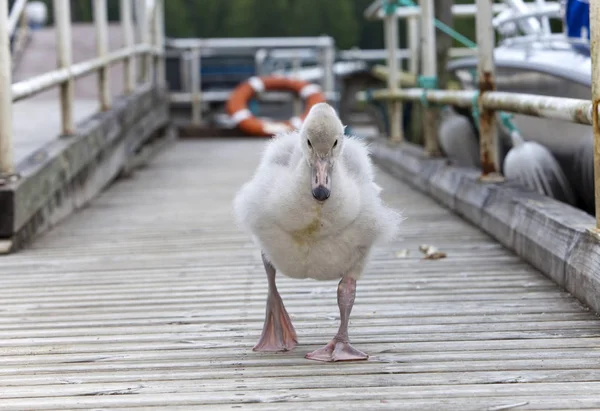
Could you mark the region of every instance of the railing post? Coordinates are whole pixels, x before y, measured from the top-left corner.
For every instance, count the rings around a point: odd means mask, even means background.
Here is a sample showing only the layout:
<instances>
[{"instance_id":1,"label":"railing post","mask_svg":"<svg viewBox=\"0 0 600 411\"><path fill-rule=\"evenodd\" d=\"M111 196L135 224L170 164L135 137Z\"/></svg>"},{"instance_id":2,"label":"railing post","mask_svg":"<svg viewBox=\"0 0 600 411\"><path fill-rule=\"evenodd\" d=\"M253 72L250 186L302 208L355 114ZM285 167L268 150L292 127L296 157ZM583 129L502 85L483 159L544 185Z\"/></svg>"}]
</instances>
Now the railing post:
<instances>
[{"instance_id":1,"label":"railing post","mask_svg":"<svg viewBox=\"0 0 600 411\"><path fill-rule=\"evenodd\" d=\"M595 204L596 226L596 232L600 235L600 123L598 110L600 109L600 3L596 0L590 2L591 57L592 59L592 93L593 111L592 115L593 121L594 143L594 167L595 189Z\"/></svg>"},{"instance_id":2,"label":"railing post","mask_svg":"<svg viewBox=\"0 0 600 411\"><path fill-rule=\"evenodd\" d=\"M408 17L407 25L409 49L409 53L410 55L409 60L408 69L411 74L417 75L419 71L419 64L420 60L419 51L419 19L415 16Z\"/></svg>"},{"instance_id":3,"label":"railing post","mask_svg":"<svg viewBox=\"0 0 600 411\"><path fill-rule=\"evenodd\" d=\"M292 59L292 75L294 78L298 78L298 73L301 67L301 61L299 53L295 53L294 57ZM300 97L294 94L293 99L293 116L302 116L302 102Z\"/></svg>"},{"instance_id":4,"label":"railing post","mask_svg":"<svg viewBox=\"0 0 600 411\"><path fill-rule=\"evenodd\" d=\"M145 45L150 45L149 36L148 17L146 0L135 0L136 12L136 20L140 44ZM149 73L151 65L151 54L146 52L140 56L140 68L138 72L138 81L141 83L145 83L149 78Z\"/></svg>"},{"instance_id":5,"label":"railing post","mask_svg":"<svg viewBox=\"0 0 600 411\"><path fill-rule=\"evenodd\" d=\"M96 42L97 56L102 59L105 59L108 53L108 39L107 6L106 0L94 0L94 19L96 31ZM100 106L102 111L106 111L110 108L111 100L109 85L110 84L109 73L109 67L105 62L98 72L98 85Z\"/></svg>"},{"instance_id":6,"label":"railing post","mask_svg":"<svg viewBox=\"0 0 600 411\"><path fill-rule=\"evenodd\" d=\"M164 0L155 0L154 17L153 21L154 33L154 40L155 52L164 53ZM160 54L155 54L155 73L157 85L162 86L166 83L165 55Z\"/></svg>"},{"instance_id":7,"label":"railing post","mask_svg":"<svg viewBox=\"0 0 600 411\"><path fill-rule=\"evenodd\" d=\"M493 0L476 0L477 11L476 16L476 29L478 48L478 72L479 94L476 104L479 113L478 118L480 137L480 151L482 170L482 180L487 181L497 181L501 180L498 154L498 136L495 112L494 110L483 108L481 104L481 96L488 91L492 91L496 90L495 79L494 48L494 29L492 23L493 14L492 12Z\"/></svg>"},{"instance_id":8,"label":"railing post","mask_svg":"<svg viewBox=\"0 0 600 411\"><path fill-rule=\"evenodd\" d=\"M335 89L334 71L333 68L335 60L335 51L334 46L330 45L323 48L322 52L323 64L323 87L326 99L328 100L333 99L333 96Z\"/></svg>"},{"instance_id":9,"label":"railing post","mask_svg":"<svg viewBox=\"0 0 600 411\"><path fill-rule=\"evenodd\" d=\"M191 59L190 63L191 77L191 93L192 99L191 103L192 113L192 124L197 125L201 123L201 75L200 71L201 63L201 56L200 49L197 47L191 50Z\"/></svg>"},{"instance_id":10,"label":"railing post","mask_svg":"<svg viewBox=\"0 0 600 411\"><path fill-rule=\"evenodd\" d=\"M132 50L134 46L134 33L132 15L132 4L131 0L121 0L120 7L120 12L121 22L124 38L124 47L128 49ZM135 61L134 57L130 55L124 61L124 80L125 94L129 94L133 92L135 88Z\"/></svg>"},{"instance_id":11,"label":"railing post","mask_svg":"<svg viewBox=\"0 0 600 411\"><path fill-rule=\"evenodd\" d=\"M57 38L58 68L69 68L72 63L71 17L69 0L53 0L55 25L55 29ZM73 78L70 78L60 86L60 96L62 120L62 135L71 135L74 131L73 112L74 82Z\"/></svg>"},{"instance_id":12,"label":"railing post","mask_svg":"<svg viewBox=\"0 0 600 411\"><path fill-rule=\"evenodd\" d=\"M384 20L385 40L385 46L387 50L388 62L388 72L387 85L390 93L396 93L399 87L398 74L398 58L397 54L398 46L398 22L394 12L385 16ZM402 119L401 115L402 109L402 103L398 100L388 103L390 132L390 140L396 143L400 143L404 141L404 135L402 125Z\"/></svg>"},{"instance_id":13,"label":"railing post","mask_svg":"<svg viewBox=\"0 0 600 411\"><path fill-rule=\"evenodd\" d=\"M6 28L8 24L8 7L7 0L0 0L0 176L9 175L14 174L14 165L12 141L12 98L11 91L12 79L11 75L12 69L9 32Z\"/></svg>"},{"instance_id":14,"label":"railing post","mask_svg":"<svg viewBox=\"0 0 600 411\"><path fill-rule=\"evenodd\" d=\"M422 70L423 80L420 85L424 90L429 89L437 88L437 62L435 36L434 11L433 0L421 0L421 45L423 57L422 58L423 66ZM424 111L423 122L424 144L426 153L431 156L440 156L440 149L437 139L438 109L427 104Z\"/></svg>"}]
</instances>

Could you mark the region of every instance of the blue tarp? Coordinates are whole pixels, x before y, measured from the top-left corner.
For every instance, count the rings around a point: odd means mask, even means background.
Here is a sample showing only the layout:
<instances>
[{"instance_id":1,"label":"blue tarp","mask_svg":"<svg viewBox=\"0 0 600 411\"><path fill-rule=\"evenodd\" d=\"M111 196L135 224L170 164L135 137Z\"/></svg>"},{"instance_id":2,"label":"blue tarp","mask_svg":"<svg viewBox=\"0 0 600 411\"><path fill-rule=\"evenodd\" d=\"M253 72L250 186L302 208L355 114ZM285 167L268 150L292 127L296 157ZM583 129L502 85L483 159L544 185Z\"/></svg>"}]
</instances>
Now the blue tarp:
<instances>
[{"instance_id":1,"label":"blue tarp","mask_svg":"<svg viewBox=\"0 0 600 411\"><path fill-rule=\"evenodd\" d=\"M590 0L563 0L563 4L565 12L565 17L566 33L569 38L590 40L590 15L589 17ZM583 46L577 45L576 48L581 51L589 53L589 46Z\"/></svg>"}]
</instances>

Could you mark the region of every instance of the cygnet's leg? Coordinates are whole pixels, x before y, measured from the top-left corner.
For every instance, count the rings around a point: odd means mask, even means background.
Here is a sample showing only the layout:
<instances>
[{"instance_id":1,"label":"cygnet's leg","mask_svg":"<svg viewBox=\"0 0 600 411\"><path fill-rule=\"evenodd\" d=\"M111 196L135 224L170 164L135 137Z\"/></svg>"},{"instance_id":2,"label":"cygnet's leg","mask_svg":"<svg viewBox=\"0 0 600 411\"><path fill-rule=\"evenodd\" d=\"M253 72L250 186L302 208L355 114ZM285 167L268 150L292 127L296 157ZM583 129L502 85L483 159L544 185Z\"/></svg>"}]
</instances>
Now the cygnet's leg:
<instances>
[{"instance_id":1,"label":"cygnet's leg","mask_svg":"<svg viewBox=\"0 0 600 411\"><path fill-rule=\"evenodd\" d=\"M266 315L262 333L260 339L253 349L255 351L285 351L293 349L297 342L297 338L295 330L276 287L275 277L276 275L276 270L263 254L262 257L268 280L268 295L266 309Z\"/></svg>"},{"instance_id":2,"label":"cygnet's leg","mask_svg":"<svg viewBox=\"0 0 600 411\"><path fill-rule=\"evenodd\" d=\"M325 362L338 361L364 360L368 359L368 355L356 349L350 344L348 334L348 327L349 319L355 298L356 284L356 279L349 277L343 277L339 283L337 296L340 313L340 325L337 335L324 347L316 350L306 355L306 358L319 361L327 361Z\"/></svg>"}]
</instances>

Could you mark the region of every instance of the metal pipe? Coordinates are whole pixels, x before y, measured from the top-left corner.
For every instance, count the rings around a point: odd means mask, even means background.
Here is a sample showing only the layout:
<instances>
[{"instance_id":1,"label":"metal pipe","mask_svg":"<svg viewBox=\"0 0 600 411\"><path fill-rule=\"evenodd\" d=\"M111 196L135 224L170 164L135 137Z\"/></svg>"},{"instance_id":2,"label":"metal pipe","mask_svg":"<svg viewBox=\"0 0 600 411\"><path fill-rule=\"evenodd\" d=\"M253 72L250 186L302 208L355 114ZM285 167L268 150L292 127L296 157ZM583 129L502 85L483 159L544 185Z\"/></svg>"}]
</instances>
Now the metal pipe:
<instances>
[{"instance_id":1,"label":"metal pipe","mask_svg":"<svg viewBox=\"0 0 600 411\"><path fill-rule=\"evenodd\" d=\"M551 32L550 22L549 17L545 16L540 18L541 22L542 29L545 35L546 34L550 34ZM539 8L545 8L546 6L546 1L544 0L536 0L536 3Z\"/></svg>"},{"instance_id":2,"label":"metal pipe","mask_svg":"<svg viewBox=\"0 0 600 411\"><path fill-rule=\"evenodd\" d=\"M3 92L10 89L12 80L11 77L12 68L10 48L10 36L8 30L0 29L0 92L0 131L0 176L6 175L10 175L14 173L14 164L12 138L12 102L9 93ZM8 7L7 0L0 0L0 27L6 27L8 18Z\"/></svg>"},{"instance_id":3,"label":"metal pipe","mask_svg":"<svg viewBox=\"0 0 600 411\"><path fill-rule=\"evenodd\" d=\"M198 125L201 121L201 105L202 101L201 88L201 75L200 71L201 63L200 65L201 54L199 48L194 48L191 52L190 66L191 76L191 86L192 100L191 104L192 114L192 124Z\"/></svg>"},{"instance_id":4,"label":"metal pipe","mask_svg":"<svg viewBox=\"0 0 600 411\"><path fill-rule=\"evenodd\" d=\"M154 46L158 49L164 49L164 0L155 0L154 15L153 23L154 31ZM157 85L162 86L166 85L166 74L165 59L163 55L155 54L155 73Z\"/></svg>"},{"instance_id":5,"label":"metal pipe","mask_svg":"<svg viewBox=\"0 0 600 411\"><path fill-rule=\"evenodd\" d=\"M72 65L68 68L59 69L13 84L11 88L12 94L12 101L15 102L70 81L96 71L104 65L109 65L114 64L132 55L142 55L149 52L159 52L150 47L143 45L138 45L130 49L123 49L110 53L104 58L96 58Z\"/></svg>"},{"instance_id":6,"label":"metal pipe","mask_svg":"<svg viewBox=\"0 0 600 411\"><path fill-rule=\"evenodd\" d=\"M590 1L590 26L591 46L592 68L592 90L593 114L594 148L594 167L595 189L595 204L596 226L596 232L600 234L600 124L598 112L600 101L600 3L597 1Z\"/></svg>"},{"instance_id":7,"label":"metal pipe","mask_svg":"<svg viewBox=\"0 0 600 411\"><path fill-rule=\"evenodd\" d=\"M108 32L107 9L107 5L106 0L94 0L94 20L96 32L96 46L98 58L105 60L108 51ZM102 111L106 111L110 109L111 99L109 85L110 80L109 75L108 65L103 65L98 72L98 84L100 107Z\"/></svg>"},{"instance_id":8,"label":"metal pipe","mask_svg":"<svg viewBox=\"0 0 600 411\"><path fill-rule=\"evenodd\" d=\"M132 0L121 0L120 5L120 15L124 38L124 47L128 49L134 47L134 32L132 14ZM124 60L124 80L125 94L129 94L132 93L135 87L135 60L131 55Z\"/></svg>"},{"instance_id":9,"label":"metal pipe","mask_svg":"<svg viewBox=\"0 0 600 411\"><path fill-rule=\"evenodd\" d=\"M385 39L385 46L388 52L387 59L387 63L389 70L389 74L387 80L387 87L391 94L395 92L399 89L398 74L398 60L397 56L398 44L398 38L397 19L395 15L391 15L386 17L384 21ZM393 101L388 104L390 132L390 140L396 143L400 143L404 141L404 137L401 114L402 108L400 101Z\"/></svg>"},{"instance_id":10,"label":"metal pipe","mask_svg":"<svg viewBox=\"0 0 600 411\"><path fill-rule=\"evenodd\" d=\"M10 10L7 22L1 27L7 27L8 32L9 36L13 36L12 35L16 29L18 23L20 19L24 13L25 7L27 3L27 0L16 0Z\"/></svg>"},{"instance_id":11,"label":"metal pipe","mask_svg":"<svg viewBox=\"0 0 600 411\"><path fill-rule=\"evenodd\" d=\"M190 69L191 51L187 50L183 51L179 54L179 73L181 80L181 92L187 94L191 96Z\"/></svg>"},{"instance_id":12,"label":"metal pipe","mask_svg":"<svg viewBox=\"0 0 600 411\"><path fill-rule=\"evenodd\" d=\"M503 111L543 118L561 120L581 124L592 125L593 119L593 104L588 100L508 92L489 91L479 98L479 105L493 111ZM375 100L390 101L397 100L420 101L424 98L430 103L440 105L449 105L464 108L472 108L473 102L479 91L474 90L426 90L419 88L399 90L393 94L385 89L376 90L371 92L371 98ZM365 92L358 93L358 98L364 101L367 97Z\"/></svg>"},{"instance_id":13,"label":"metal pipe","mask_svg":"<svg viewBox=\"0 0 600 411\"><path fill-rule=\"evenodd\" d=\"M335 59L335 51L333 46L328 46L323 48L323 90L324 90L326 99L330 100L334 99L335 85L334 67Z\"/></svg>"},{"instance_id":14,"label":"metal pipe","mask_svg":"<svg viewBox=\"0 0 600 411\"><path fill-rule=\"evenodd\" d=\"M409 52L409 56L408 71L412 74L417 75L419 71L419 64L420 60L419 51L419 21L417 17L412 17L408 19L407 29L408 33Z\"/></svg>"},{"instance_id":15,"label":"metal pipe","mask_svg":"<svg viewBox=\"0 0 600 411\"><path fill-rule=\"evenodd\" d=\"M506 24L515 23L534 18L542 18L549 22L549 17L557 18L560 17L560 5L557 3L551 5L547 4L542 8L536 8L530 9L519 14L515 14L504 16L498 16L494 18L493 23L495 28L497 29ZM546 34L552 34L549 30ZM533 36L540 36L534 33Z\"/></svg>"},{"instance_id":16,"label":"metal pipe","mask_svg":"<svg viewBox=\"0 0 600 411\"><path fill-rule=\"evenodd\" d=\"M422 16L421 17L421 41L422 59L423 63L422 68L422 73L424 77L437 82L437 61L436 50L433 0L423 0L421 3ZM425 152L429 155L434 156L438 156L441 154L437 138L438 110L434 107L425 107L423 118L423 128Z\"/></svg>"},{"instance_id":17,"label":"metal pipe","mask_svg":"<svg viewBox=\"0 0 600 411\"><path fill-rule=\"evenodd\" d=\"M55 28L57 40L58 66L60 68L69 69L72 64L72 51L71 24L70 5L69 0L53 0L54 10ZM74 80L70 78L60 85L60 97L62 121L62 135L71 135L74 131L73 110L74 88Z\"/></svg>"},{"instance_id":18,"label":"metal pipe","mask_svg":"<svg viewBox=\"0 0 600 411\"><path fill-rule=\"evenodd\" d=\"M232 90L223 90L221 91L202 91L202 102L207 102L224 103L230 98ZM279 92L273 91L261 96L260 101L278 103L290 103L294 100L292 94L288 92ZM170 102L175 103L182 103L191 104L193 101L193 97L191 93L181 92L170 92L169 95Z\"/></svg>"},{"instance_id":19,"label":"metal pipe","mask_svg":"<svg viewBox=\"0 0 600 411\"><path fill-rule=\"evenodd\" d=\"M476 5L470 4L456 4L452 6L453 17L473 17L476 13ZM370 7L366 9L363 15L368 20L385 19L385 14L381 7L381 2L377 0ZM399 7L394 14L399 18L406 18L412 16L420 16L420 9L419 5L414 7ZM492 8L495 15L507 9L507 4L497 3L492 6Z\"/></svg>"},{"instance_id":20,"label":"metal pipe","mask_svg":"<svg viewBox=\"0 0 600 411\"><path fill-rule=\"evenodd\" d=\"M480 97L478 102L479 116L480 150L482 173L482 179L497 181L499 176L498 136L495 113L491 108L481 106L481 99L487 92L496 90L495 80L494 47L494 29L492 23L493 14L492 11L493 0L477 0L476 28L478 49L478 77Z\"/></svg>"},{"instance_id":21,"label":"metal pipe","mask_svg":"<svg viewBox=\"0 0 600 411\"><path fill-rule=\"evenodd\" d=\"M334 47L335 45L333 38L329 36L318 36L316 37L278 37L256 38L190 38L168 39L166 44L170 47L184 49L203 48L207 49L240 48L252 49L253 48L257 50L261 48L275 48L302 47L311 48L316 47L320 48L329 47Z\"/></svg>"}]
</instances>

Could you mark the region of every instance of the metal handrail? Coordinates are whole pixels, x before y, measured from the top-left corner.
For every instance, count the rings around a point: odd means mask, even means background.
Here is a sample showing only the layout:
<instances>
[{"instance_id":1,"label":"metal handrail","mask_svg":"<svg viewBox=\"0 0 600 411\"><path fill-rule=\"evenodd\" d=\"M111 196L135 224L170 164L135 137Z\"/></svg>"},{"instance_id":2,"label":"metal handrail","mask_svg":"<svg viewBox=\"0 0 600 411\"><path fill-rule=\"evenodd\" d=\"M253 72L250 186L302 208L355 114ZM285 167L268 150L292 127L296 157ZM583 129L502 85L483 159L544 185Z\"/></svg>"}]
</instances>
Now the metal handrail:
<instances>
[{"instance_id":1,"label":"metal handrail","mask_svg":"<svg viewBox=\"0 0 600 411\"><path fill-rule=\"evenodd\" d=\"M550 17L555 18L561 18L561 14L560 5L557 3L547 3L542 7L533 7L526 12L519 14L514 14L503 16L497 16L492 20L494 27L498 29L506 24L518 22L532 18Z\"/></svg>"},{"instance_id":2,"label":"metal handrail","mask_svg":"<svg viewBox=\"0 0 600 411\"><path fill-rule=\"evenodd\" d=\"M25 11L28 0L16 0L11 9L9 13L7 24L8 32L9 36L13 35L16 29L20 19Z\"/></svg>"},{"instance_id":3,"label":"metal handrail","mask_svg":"<svg viewBox=\"0 0 600 411\"><path fill-rule=\"evenodd\" d=\"M124 60L125 94L131 93L136 87L135 71L139 73L138 84L149 82L152 67L158 84L165 84L163 18L164 0L154 0L150 3L145 0L121 0L121 22L124 32L124 48L108 53L108 25L106 0L94 0L94 19L96 34L97 57L76 64L72 64L70 0L53 0L57 44L57 54L59 65L57 69L14 84L12 84L10 69L11 61L9 44L10 40L9 33L25 10L26 1L18 0L11 11L10 18L6 12L8 8L7 0L0 0L0 27L8 27L10 30L0 30L0 176L14 175L15 169L12 142L12 103L35 95L53 87L61 87L60 97L62 121L62 134L69 135L73 133L73 91L75 79L93 72L98 72L99 78L98 86L101 109L106 111L110 106L109 77L108 70L109 66ZM136 12L138 33L141 41L135 44L132 11L134 4ZM139 70L134 65L134 60L137 56L141 58Z\"/></svg>"},{"instance_id":4,"label":"metal handrail","mask_svg":"<svg viewBox=\"0 0 600 411\"><path fill-rule=\"evenodd\" d=\"M103 57L99 57L95 58L71 65L69 68L59 69L39 75L30 79L12 84L12 100L15 102L25 99L57 86L68 81L73 80L99 70L105 67L118 63L131 56L135 56L144 55L148 53L156 54L160 54L160 50L154 47L147 45L140 44L129 48L124 48L107 54Z\"/></svg>"},{"instance_id":5,"label":"metal handrail","mask_svg":"<svg viewBox=\"0 0 600 411\"><path fill-rule=\"evenodd\" d=\"M452 13L454 17L472 17L476 15L477 9L475 5L465 4L452 4ZM384 19L385 15L382 9L381 0L376 0L364 11L364 17L368 20ZM418 17L421 15L421 10L419 6L415 7L399 8L394 11L397 18ZM507 5L501 3L493 4L493 12L496 14L508 9Z\"/></svg>"},{"instance_id":6,"label":"metal handrail","mask_svg":"<svg viewBox=\"0 0 600 411\"><path fill-rule=\"evenodd\" d=\"M229 92L202 92L201 87L201 63L203 51L210 50L225 49L252 50L259 53L262 49L298 49L315 48L320 49L322 63L324 70L322 84L326 98L334 99L336 95L333 74L333 68L335 57L335 40L329 36L319 36L315 37L282 37L260 38L187 38L167 39L165 43L168 48L179 50L180 64L184 71L182 75L184 83L190 85L190 91L170 92L171 101L179 103L190 103L192 116L191 123L197 126L202 120L202 102L223 101L229 97ZM270 99L280 101L282 96L278 95Z\"/></svg>"},{"instance_id":7,"label":"metal handrail","mask_svg":"<svg viewBox=\"0 0 600 411\"><path fill-rule=\"evenodd\" d=\"M595 232L600 234L600 1L590 1L590 10L592 73L592 100L585 100L545 96L511 92L499 92L495 90L495 79L493 12L490 0L476 0L477 12L476 19L478 54L478 90L435 90L425 87L399 90L396 74L391 69L396 58L396 48L390 48L388 52L388 66L390 70L388 81L388 89L376 90L368 93L361 92L358 97L363 100L370 99L387 100L392 108L398 102L406 100L422 102L429 109L429 103L471 108L476 122L479 126L482 170L482 181L501 181L498 155L496 150L498 136L495 112L502 111L570 122L591 125L594 133L594 162L596 223ZM435 50L435 38L430 30L423 30L423 53L430 61L432 50ZM432 14L424 12L421 18L421 26L433 27ZM425 147L431 146L431 140L435 139L437 144L437 136L430 133L425 133ZM422 4L425 11L432 6L432 0L423 0ZM392 117L390 121L397 123L396 127L403 126L398 116ZM390 16L384 21L389 27L389 20L397 17ZM541 35L542 38L555 37L551 35ZM430 117L425 122L433 123ZM396 137L391 133L390 140Z\"/></svg>"}]
</instances>

